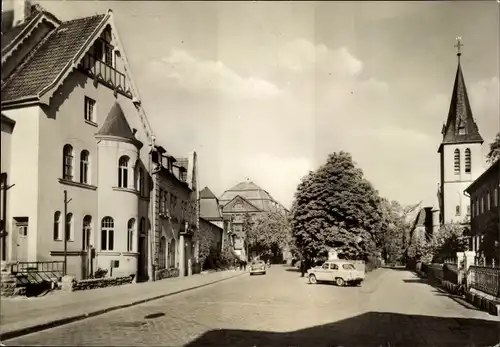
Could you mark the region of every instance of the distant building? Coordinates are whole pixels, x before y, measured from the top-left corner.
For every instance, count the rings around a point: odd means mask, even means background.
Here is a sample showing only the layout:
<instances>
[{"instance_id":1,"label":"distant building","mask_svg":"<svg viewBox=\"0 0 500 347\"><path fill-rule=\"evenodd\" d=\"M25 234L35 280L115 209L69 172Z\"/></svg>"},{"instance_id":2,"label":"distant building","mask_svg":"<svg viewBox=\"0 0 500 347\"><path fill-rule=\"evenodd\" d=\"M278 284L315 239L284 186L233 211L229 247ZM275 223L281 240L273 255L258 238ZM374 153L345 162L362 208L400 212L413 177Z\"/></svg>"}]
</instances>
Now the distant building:
<instances>
[{"instance_id":1,"label":"distant building","mask_svg":"<svg viewBox=\"0 0 500 347\"><path fill-rule=\"evenodd\" d=\"M493 164L487 170L468 187L464 190L470 197L472 209L471 218L471 228L470 233L471 237L470 246L471 250L475 251L478 256L484 256L489 264L493 258L499 265L500 257L498 245L500 238L500 159Z\"/></svg>"},{"instance_id":2,"label":"distant building","mask_svg":"<svg viewBox=\"0 0 500 347\"><path fill-rule=\"evenodd\" d=\"M442 129L443 138L438 150L440 158L440 182L438 191L439 201L439 219L441 224L452 222L463 222L470 217L470 206L468 198L464 196L463 192L473 181L479 177L484 170L483 159L481 149L483 141L473 116L460 62L461 53L458 52L458 65L447 119Z\"/></svg>"},{"instance_id":3,"label":"distant building","mask_svg":"<svg viewBox=\"0 0 500 347\"><path fill-rule=\"evenodd\" d=\"M15 8L7 23L2 23L1 74L2 141L1 156L11 164L5 164L9 187L6 208L3 258L15 262L35 262L62 261L67 254L67 273L78 278L89 277L98 267L115 276L135 274L139 277L147 277L149 254L147 244L138 244L139 235L149 234L149 159L148 146L152 141L152 132L141 104L114 21L112 11L83 18L62 21L38 5L31 6L29 1L15 1ZM3 115L16 122L4 146L4 125L9 126ZM64 191L67 191L69 203L65 214ZM63 250L67 239L67 252Z\"/></svg>"},{"instance_id":4,"label":"distant building","mask_svg":"<svg viewBox=\"0 0 500 347\"><path fill-rule=\"evenodd\" d=\"M232 232L229 237L232 246L237 255L242 259L248 259L249 257L245 248L245 238L243 229L244 217L247 213L255 218L259 214L265 212L279 212L288 215L288 211L266 191L248 180L239 183L230 189L225 191L219 199L220 202L223 207L223 215L231 218L232 228Z\"/></svg>"},{"instance_id":5,"label":"distant building","mask_svg":"<svg viewBox=\"0 0 500 347\"><path fill-rule=\"evenodd\" d=\"M433 207L424 207L419 210L416 217L410 232L410 242L414 242L418 239L430 241L432 238L433 234L435 230L435 226L433 222Z\"/></svg>"},{"instance_id":6,"label":"distant building","mask_svg":"<svg viewBox=\"0 0 500 347\"><path fill-rule=\"evenodd\" d=\"M205 233L210 233L213 245L217 250L221 251L224 246L228 241L228 235L230 231L230 218L223 215L221 206L218 199L208 187L206 187L200 191L199 197L200 211L200 232Z\"/></svg>"},{"instance_id":7,"label":"distant building","mask_svg":"<svg viewBox=\"0 0 500 347\"><path fill-rule=\"evenodd\" d=\"M162 146L154 146L151 152L152 162L154 166L153 182L154 190L153 212L154 216L153 245L153 261L155 269L155 279L157 280L172 276L172 269L177 269L180 276L188 276L192 274L196 256L196 246L193 240L193 234L198 228L197 187L197 156L194 151L188 158L176 158L169 154Z\"/></svg>"}]
</instances>

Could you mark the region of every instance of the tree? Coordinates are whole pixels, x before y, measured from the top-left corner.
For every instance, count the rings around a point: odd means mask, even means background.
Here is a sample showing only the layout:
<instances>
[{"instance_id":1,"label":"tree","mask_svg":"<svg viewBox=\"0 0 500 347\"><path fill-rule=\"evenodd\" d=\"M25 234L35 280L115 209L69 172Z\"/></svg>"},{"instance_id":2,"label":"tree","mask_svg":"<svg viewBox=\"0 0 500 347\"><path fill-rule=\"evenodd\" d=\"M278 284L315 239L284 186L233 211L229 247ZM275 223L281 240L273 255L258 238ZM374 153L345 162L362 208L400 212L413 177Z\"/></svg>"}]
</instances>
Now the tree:
<instances>
[{"instance_id":1,"label":"tree","mask_svg":"<svg viewBox=\"0 0 500 347\"><path fill-rule=\"evenodd\" d=\"M465 251L468 247L468 240L465 234L465 228L463 224L464 223L452 222L443 225L433 237L431 244L431 249L434 256L434 261L441 261L446 258L452 257L456 257L456 253Z\"/></svg>"},{"instance_id":2,"label":"tree","mask_svg":"<svg viewBox=\"0 0 500 347\"><path fill-rule=\"evenodd\" d=\"M335 247L348 258L362 258L375 253L376 249L375 241L382 225L382 213L380 209L381 200L377 192L367 180L363 178L362 170L356 168L349 153L342 152L329 155L326 163L315 172L311 172L303 178L297 189L292 210L292 233L302 254L307 260L326 253L328 247Z\"/></svg>"},{"instance_id":3,"label":"tree","mask_svg":"<svg viewBox=\"0 0 500 347\"><path fill-rule=\"evenodd\" d=\"M383 226L378 238L377 243L382 252L382 255L386 262L391 263L404 261L404 255L410 244L409 236L412 226L409 216L413 214L418 209L421 204L421 202L412 205L402 206L398 201L390 201L384 198L381 200L381 208L383 216Z\"/></svg>"},{"instance_id":4,"label":"tree","mask_svg":"<svg viewBox=\"0 0 500 347\"><path fill-rule=\"evenodd\" d=\"M487 162L490 164L494 163L496 160L500 159L500 131L496 136L494 140L489 146L489 151L487 155Z\"/></svg>"},{"instance_id":5,"label":"tree","mask_svg":"<svg viewBox=\"0 0 500 347\"><path fill-rule=\"evenodd\" d=\"M249 259L249 240L248 236L252 234L254 226L254 221L252 215L250 215L247 211L244 215L242 229L244 237L244 243L245 251L247 258L248 261Z\"/></svg>"},{"instance_id":6,"label":"tree","mask_svg":"<svg viewBox=\"0 0 500 347\"><path fill-rule=\"evenodd\" d=\"M285 214L276 211L260 213L252 223L245 236L250 251L256 252L259 256L264 256L268 257L272 256L276 256L282 252L282 250L289 246L291 238L291 230L289 221Z\"/></svg>"}]
</instances>

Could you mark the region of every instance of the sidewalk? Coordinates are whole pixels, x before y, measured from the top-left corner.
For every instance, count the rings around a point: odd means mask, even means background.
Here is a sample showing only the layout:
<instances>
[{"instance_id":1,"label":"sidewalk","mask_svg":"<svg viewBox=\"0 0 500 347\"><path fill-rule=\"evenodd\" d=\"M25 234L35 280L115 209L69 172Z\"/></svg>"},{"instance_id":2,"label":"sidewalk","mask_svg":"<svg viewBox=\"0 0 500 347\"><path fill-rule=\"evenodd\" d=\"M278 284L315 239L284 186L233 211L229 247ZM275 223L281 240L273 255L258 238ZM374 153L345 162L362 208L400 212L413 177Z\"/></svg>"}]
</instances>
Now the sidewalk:
<instances>
[{"instance_id":1,"label":"sidewalk","mask_svg":"<svg viewBox=\"0 0 500 347\"><path fill-rule=\"evenodd\" d=\"M87 291L79 291L70 293L64 292L55 292L43 297L27 298L23 297L13 298L2 298L0 310L0 337L1 341L45 329L104 313L116 309L128 307L200 287L226 280L247 273L246 271L232 270L195 275L187 277L180 277L151 282L130 284L114 287L101 288Z\"/></svg>"}]
</instances>

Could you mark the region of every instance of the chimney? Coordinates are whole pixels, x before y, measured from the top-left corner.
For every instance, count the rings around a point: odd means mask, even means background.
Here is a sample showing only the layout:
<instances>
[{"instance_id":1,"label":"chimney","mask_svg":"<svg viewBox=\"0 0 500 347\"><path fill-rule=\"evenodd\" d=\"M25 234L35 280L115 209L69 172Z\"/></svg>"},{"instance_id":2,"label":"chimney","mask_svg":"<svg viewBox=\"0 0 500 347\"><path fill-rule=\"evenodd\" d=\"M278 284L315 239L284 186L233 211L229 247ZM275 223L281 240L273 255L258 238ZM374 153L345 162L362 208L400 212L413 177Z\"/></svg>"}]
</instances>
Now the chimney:
<instances>
[{"instance_id":1,"label":"chimney","mask_svg":"<svg viewBox=\"0 0 500 347\"><path fill-rule=\"evenodd\" d=\"M15 0L13 1L14 5L14 21L13 25L16 26L22 24L31 13L31 2L30 0L18 1L20 0Z\"/></svg>"}]
</instances>

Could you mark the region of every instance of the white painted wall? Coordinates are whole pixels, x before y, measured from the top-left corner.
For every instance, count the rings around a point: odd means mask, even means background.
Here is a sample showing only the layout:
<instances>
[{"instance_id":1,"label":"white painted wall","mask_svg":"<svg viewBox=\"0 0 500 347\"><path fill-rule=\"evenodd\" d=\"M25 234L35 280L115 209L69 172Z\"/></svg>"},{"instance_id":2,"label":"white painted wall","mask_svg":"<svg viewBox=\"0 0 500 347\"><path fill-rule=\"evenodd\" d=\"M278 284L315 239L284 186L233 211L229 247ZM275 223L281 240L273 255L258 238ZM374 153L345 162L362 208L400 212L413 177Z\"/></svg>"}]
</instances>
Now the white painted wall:
<instances>
[{"instance_id":1,"label":"white painted wall","mask_svg":"<svg viewBox=\"0 0 500 347\"><path fill-rule=\"evenodd\" d=\"M481 151L481 144L477 143L469 144L443 145L442 155L444 160L443 161L442 169L444 174L444 181L440 183L444 194L443 200L444 204L444 219L445 223L452 221L459 222L464 220L467 216L467 208L470 204L470 199L464 195L464 190L476 179L484 172L484 160ZM469 148L471 152L471 173L465 173L465 148ZM460 149L460 170L459 174L455 174L454 169L454 155L455 149ZM456 205L461 206L460 211L460 215L456 215Z\"/></svg>"}]
</instances>

